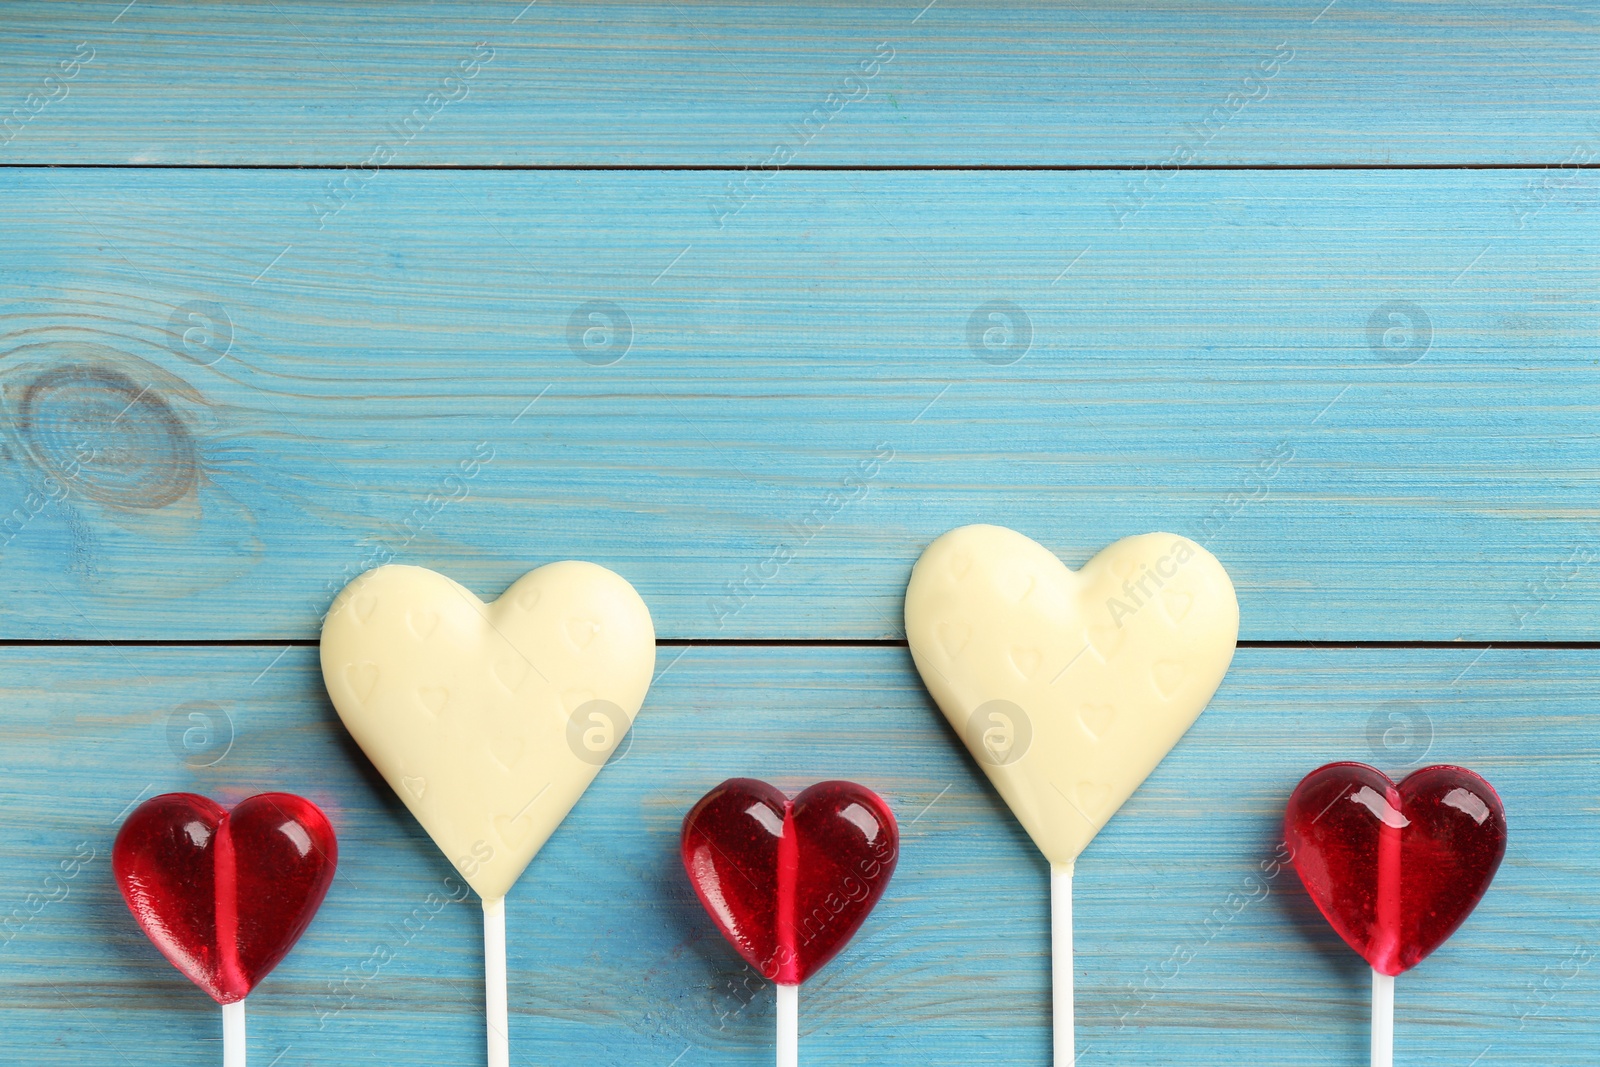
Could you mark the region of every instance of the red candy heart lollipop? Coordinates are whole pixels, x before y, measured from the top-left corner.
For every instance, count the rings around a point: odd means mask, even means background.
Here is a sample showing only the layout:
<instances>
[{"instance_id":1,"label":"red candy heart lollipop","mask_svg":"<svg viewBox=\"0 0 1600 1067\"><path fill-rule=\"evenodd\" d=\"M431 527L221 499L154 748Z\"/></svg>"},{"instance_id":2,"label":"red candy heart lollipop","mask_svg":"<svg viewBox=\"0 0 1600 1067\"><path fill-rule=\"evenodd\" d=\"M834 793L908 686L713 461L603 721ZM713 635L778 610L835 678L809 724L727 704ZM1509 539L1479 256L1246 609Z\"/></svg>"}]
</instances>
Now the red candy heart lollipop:
<instances>
[{"instance_id":1,"label":"red candy heart lollipop","mask_svg":"<svg viewBox=\"0 0 1600 1067\"><path fill-rule=\"evenodd\" d=\"M825 781L809 787L791 802L782 792L759 780L738 778L726 781L704 796L684 818L680 843L682 860L698 898L721 932L747 962L777 984L777 1067L795 1067L798 1061L798 986L839 952L858 929L886 888L898 859L898 830L892 811L876 793L849 781Z\"/></svg>"},{"instance_id":2,"label":"red candy heart lollipop","mask_svg":"<svg viewBox=\"0 0 1600 1067\"><path fill-rule=\"evenodd\" d=\"M1360 763L1344 762L1323 766L1303 779L1288 801L1283 831L1297 871L1310 896L1338 934L1379 972L1393 977L1417 965L1461 925L1485 893L1503 857L1506 845L1506 820L1500 799L1488 782L1472 772L1455 766L1434 766L1415 771L1397 786L1382 772Z\"/></svg>"},{"instance_id":3,"label":"red candy heart lollipop","mask_svg":"<svg viewBox=\"0 0 1600 1067\"><path fill-rule=\"evenodd\" d=\"M282 960L309 924L334 878L337 853L335 834L320 808L299 796L267 792L245 800L229 811L204 796L179 793L157 796L139 806L123 824L112 850L112 870L127 904L147 936L173 965L223 1006L238 1003Z\"/></svg>"},{"instance_id":4,"label":"red candy heart lollipop","mask_svg":"<svg viewBox=\"0 0 1600 1067\"><path fill-rule=\"evenodd\" d=\"M799 985L835 956L855 933L884 891L897 862L899 833L891 810L874 792L852 782L828 781L811 786L791 802L776 788L758 780L737 778L722 783L700 800L684 819L681 838L682 861L700 901L726 939L762 975L783 985Z\"/></svg>"}]
</instances>

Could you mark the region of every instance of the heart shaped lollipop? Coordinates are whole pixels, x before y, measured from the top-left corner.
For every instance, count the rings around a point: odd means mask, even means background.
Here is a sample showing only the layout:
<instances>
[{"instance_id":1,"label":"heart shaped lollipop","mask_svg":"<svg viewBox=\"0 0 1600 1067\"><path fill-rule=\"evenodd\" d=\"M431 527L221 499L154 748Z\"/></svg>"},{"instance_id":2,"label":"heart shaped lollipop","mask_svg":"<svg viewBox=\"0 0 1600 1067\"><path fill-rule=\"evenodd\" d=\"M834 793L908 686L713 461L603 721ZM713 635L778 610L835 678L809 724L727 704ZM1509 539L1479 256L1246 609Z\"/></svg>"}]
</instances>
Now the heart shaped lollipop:
<instances>
[{"instance_id":1,"label":"heart shaped lollipop","mask_svg":"<svg viewBox=\"0 0 1600 1067\"><path fill-rule=\"evenodd\" d=\"M1306 891L1335 931L1377 971L1392 978L1417 965L1453 934L1481 900L1500 864L1506 848L1506 821L1501 801L1490 784L1472 771L1453 766L1434 766L1415 771L1397 785L1379 770L1359 763L1343 762L1323 766L1303 779L1290 798L1284 817L1285 841Z\"/></svg>"},{"instance_id":2,"label":"heart shaped lollipop","mask_svg":"<svg viewBox=\"0 0 1600 1067\"><path fill-rule=\"evenodd\" d=\"M798 986L833 958L857 931L885 890L898 860L898 828L891 809L875 792L849 781L825 781L807 788L792 801L771 785L754 779L734 778L709 791L685 817L681 834L681 858L695 893L721 933L749 964L778 985L778 1063L793 1064L797 1055Z\"/></svg>"},{"instance_id":3,"label":"heart shaped lollipop","mask_svg":"<svg viewBox=\"0 0 1600 1067\"><path fill-rule=\"evenodd\" d=\"M1240 619L1232 585L1220 562L1198 545L1174 534L1146 534L1115 542L1073 573L1045 547L1010 529L979 524L949 531L927 547L913 569L905 601L905 626L912 657L928 690L993 784L1052 866L1053 983L1056 1064L1073 1064L1070 875L1078 855L1193 723L1214 694L1232 659Z\"/></svg>"},{"instance_id":4,"label":"heart shaped lollipop","mask_svg":"<svg viewBox=\"0 0 1600 1067\"><path fill-rule=\"evenodd\" d=\"M264 793L242 801L230 811L202 795L179 793L157 796L138 806L121 827L112 850L112 872L127 905L150 941L181 972L223 1006L227 1063L243 1063L243 1000L287 954L311 922L335 875L338 847L333 829L319 808L306 799L287 793Z\"/></svg>"},{"instance_id":5,"label":"heart shaped lollipop","mask_svg":"<svg viewBox=\"0 0 1600 1067\"><path fill-rule=\"evenodd\" d=\"M523 576L498 599L487 604L446 576L420 567L389 565L364 573L338 595L321 630L321 662L326 687L342 721L373 764L483 901L485 917L486 991L491 1066L508 1063L505 991L504 895L578 800L631 724L649 687L654 664L654 631L648 610L629 583L604 567L578 560L546 565Z\"/></svg>"},{"instance_id":6,"label":"heart shaped lollipop","mask_svg":"<svg viewBox=\"0 0 1600 1067\"><path fill-rule=\"evenodd\" d=\"M1398 785L1374 767L1352 762L1326 764L1305 777L1294 790L1285 811L1284 834L1296 871L1313 901L1338 934L1370 964L1372 971L1371 1067L1392 1067L1394 977L1418 964L1456 930L1481 900L1502 860L1506 845L1506 821L1500 798L1486 780L1464 768L1441 765L1414 771Z\"/></svg>"}]
</instances>

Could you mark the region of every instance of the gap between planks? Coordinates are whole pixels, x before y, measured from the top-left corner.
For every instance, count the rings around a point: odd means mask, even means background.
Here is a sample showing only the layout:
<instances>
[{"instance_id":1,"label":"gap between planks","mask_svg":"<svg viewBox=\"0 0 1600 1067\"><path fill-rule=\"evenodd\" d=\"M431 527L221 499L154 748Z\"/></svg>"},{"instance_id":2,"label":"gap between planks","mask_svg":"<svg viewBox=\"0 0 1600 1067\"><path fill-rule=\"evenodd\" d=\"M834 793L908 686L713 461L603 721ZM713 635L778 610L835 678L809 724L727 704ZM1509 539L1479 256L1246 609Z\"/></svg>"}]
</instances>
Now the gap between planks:
<instances>
[{"instance_id":1,"label":"gap between planks","mask_svg":"<svg viewBox=\"0 0 1600 1067\"><path fill-rule=\"evenodd\" d=\"M1187 164L1182 170L1207 172L1280 171L1409 171L1546 170L1553 167L1575 170L1600 170L1600 163L1574 163L1570 159L1545 162L1454 163L1305 163ZM790 164L782 168L785 172L860 172L883 173L906 172L1033 172L1056 173L1146 171L1152 168L1149 161L1110 164ZM749 168L723 164L387 164L384 171L521 172L612 172L635 173L678 172L742 172ZM294 171L345 171L354 163L255 164L127 163L36 162L0 162L0 169L93 170Z\"/></svg>"}]
</instances>

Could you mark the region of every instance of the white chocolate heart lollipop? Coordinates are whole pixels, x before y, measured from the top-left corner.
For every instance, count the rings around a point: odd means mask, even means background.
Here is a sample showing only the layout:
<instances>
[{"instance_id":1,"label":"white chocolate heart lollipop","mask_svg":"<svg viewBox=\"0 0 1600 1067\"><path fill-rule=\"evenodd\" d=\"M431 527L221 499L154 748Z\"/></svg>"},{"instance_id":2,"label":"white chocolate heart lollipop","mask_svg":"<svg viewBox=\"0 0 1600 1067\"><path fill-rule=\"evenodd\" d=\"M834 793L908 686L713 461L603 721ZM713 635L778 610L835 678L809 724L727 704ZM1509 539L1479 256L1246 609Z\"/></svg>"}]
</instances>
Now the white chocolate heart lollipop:
<instances>
[{"instance_id":1,"label":"white chocolate heart lollipop","mask_svg":"<svg viewBox=\"0 0 1600 1067\"><path fill-rule=\"evenodd\" d=\"M484 901L491 1067L508 1062L504 976L504 896L577 801L632 723L650 684L655 660L654 629L648 610L630 584L613 572L592 563L565 560L525 574L498 599L487 604L446 576L420 567L389 565L361 574L338 595L322 628L321 659L325 685L342 720L364 752L444 853Z\"/></svg>"},{"instance_id":2,"label":"white chocolate heart lollipop","mask_svg":"<svg viewBox=\"0 0 1600 1067\"><path fill-rule=\"evenodd\" d=\"M905 625L912 656L930 693L1052 867L1056 1064L1072 1064L1070 877L1078 855L1200 715L1220 683L1235 649L1239 618L1234 589L1222 565L1202 547L1177 535L1157 533L1121 539L1073 573L1043 546L1008 528L976 524L947 532L926 549L915 566L906 594Z\"/></svg>"}]
</instances>

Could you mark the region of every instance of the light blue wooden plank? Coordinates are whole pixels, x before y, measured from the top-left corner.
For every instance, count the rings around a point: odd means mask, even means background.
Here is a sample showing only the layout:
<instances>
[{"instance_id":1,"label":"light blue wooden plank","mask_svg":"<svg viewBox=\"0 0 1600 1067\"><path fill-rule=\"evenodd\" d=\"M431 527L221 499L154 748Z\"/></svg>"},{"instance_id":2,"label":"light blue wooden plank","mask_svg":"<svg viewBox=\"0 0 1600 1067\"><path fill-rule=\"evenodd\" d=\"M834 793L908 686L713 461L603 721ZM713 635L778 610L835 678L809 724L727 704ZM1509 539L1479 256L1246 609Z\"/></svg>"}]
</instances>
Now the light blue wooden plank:
<instances>
[{"instance_id":1,"label":"light blue wooden plank","mask_svg":"<svg viewBox=\"0 0 1600 1067\"><path fill-rule=\"evenodd\" d=\"M1502 0L1207 1L1199 4L987 4L977 0L867 4L676 4L547 2L210 4L201 18L185 3L89 4L6 3L0 49L0 115L15 115L0 160L38 162L360 164L385 145L400 165L875 165L1039 165L1533 163L1592 162L1600 152L1600 43L1595 5L1576 0L1525 4Z\"/></svg>"},{"instance_id":2,"label":"light blue wooden plank","mask_svg":"<svg viewBox=\"0 0 1600 1067\"><path fill-rule=\"evenodd\" d=\"M1593 703L1600 653L1546 650L1369 650L1242 650L1211 709L1081 859L1076 882L1079 1039L1086 1063L1340 1065L1362 1062L1367 973L1319 919L1290 871L1263 880L1285 798L1303 772L1336 757L1373 761L1396 775L1424 761L1465 763L1484 773L1504 795L1511 830L1508 856L1490 893L1456 938L1398 984L1398 1063L1469 1063L1491 1046L1492 1063L1589 1067L1600 1031L1595 841L1600 825L1592 793L1600 730ZM741 990L742 971L690 897L674 857L678 820L700 793L728 775L753 773L791 788L839 775L879 788L901 816L904 853L893 883L856 942L804 990L802 1030L811 1062L841 1064L1047 1063L1046 870L929 702L901 648L747 649L691 647L657 681L625 755L607 768L510 897L512 1030L521 1063L761 1063L770 1046L771 994ZM0 773L0 916L23 912L0 951L0 1051L6 1062L215 1064L217 1011L144 944L109 880L106 855L120 811L138 796L186 788L234 798L268 787L297 790L326 805L341 837L341 875L303 943L251 998L252 1061L311 1065L464 1063L479 1057L479 936L472 904L445 905L408 938L396 925L444 886L448 868L344 737L321 692L313 650L145 648L6 648L0 666L8 730ZM232 748L188 754L168 737L198 709L231 721ZM61 860L94 852L63 891L45 879ZM381 946L395 957L374 976L342 986ZM31 892L56 898L26 917ZM1173 973L1179 946L1194 957Z\"/></svg>"},{"instance_id":3,"label":"light blue wooden plank","mask_svg":"<svg viewBox=\"0 0 1600 1067\"><path fill-rule=\"evenodd\" d=\"M319 231L304 205L327 180L314 172L10 171L0 176L0 383L9 451L0 485L13 518L0 558L2 636L76 639L313 637L332 592L365 566L392 557L445 570L489 597L533 564L577 556L612 566L638 586L665 637L897 638L903 586L918 552L946 528L983 520L1021 528L1075 564L1122 535L1167 528L1208 542L1236 578L1246 639L1593 639L1600 635L1595 414L1600 374L1600 217L1593 200L1554 202L1521 229L1511 213L1524 179L1508 172L1190 173L1121 228L1104 204L1123 187L1120 174L796 174L720 231L704 208L708 174L387 173Z\"/></svg>"}]
</instances>

